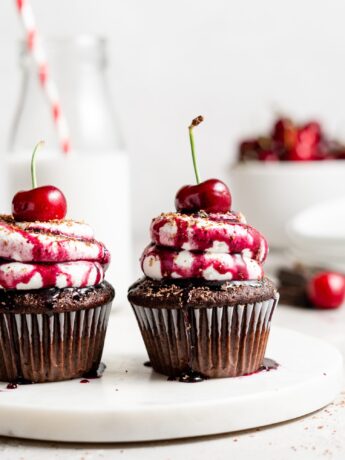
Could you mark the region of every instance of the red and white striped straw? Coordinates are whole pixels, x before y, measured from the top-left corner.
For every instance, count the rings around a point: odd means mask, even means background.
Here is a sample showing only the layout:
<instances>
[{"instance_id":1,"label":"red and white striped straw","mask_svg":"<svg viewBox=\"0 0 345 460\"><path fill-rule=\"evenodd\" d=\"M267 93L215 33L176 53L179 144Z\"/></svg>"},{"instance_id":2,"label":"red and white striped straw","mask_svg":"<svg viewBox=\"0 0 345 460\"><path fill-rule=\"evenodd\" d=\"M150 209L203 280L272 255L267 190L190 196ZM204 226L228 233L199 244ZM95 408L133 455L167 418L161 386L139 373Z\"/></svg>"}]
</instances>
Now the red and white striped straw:
<instances>
[{"instance_id":1,"label":"red and white striped straw","mask_svg":"<svg viewBox=\"0 0 345 460\"><path fill-rule=\"evenodd\" d=\"M68 153L71 149L69 132L67 123L61 105L56 84L53 79L50 73L47 59L41 37L36 26L36 23L32 8L29 0L15 0L17 7L26 35L26 41L28 49L37 67L39 81L49 103L54 123L56 127L61 148L64 153Z\"/></svg>"}]
</instances>

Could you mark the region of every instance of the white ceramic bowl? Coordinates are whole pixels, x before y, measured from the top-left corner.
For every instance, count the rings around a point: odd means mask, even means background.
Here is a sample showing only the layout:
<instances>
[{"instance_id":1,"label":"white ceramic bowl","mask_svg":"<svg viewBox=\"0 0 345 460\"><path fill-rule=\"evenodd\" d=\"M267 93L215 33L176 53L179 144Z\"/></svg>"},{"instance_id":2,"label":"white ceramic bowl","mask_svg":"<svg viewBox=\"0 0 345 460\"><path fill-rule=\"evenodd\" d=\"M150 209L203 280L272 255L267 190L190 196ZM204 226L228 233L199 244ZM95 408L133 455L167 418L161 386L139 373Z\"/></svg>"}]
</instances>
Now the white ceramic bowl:
<instances>
[{"instance_id":1,"label":"white ceramic bowl","mask_svg":"<svg viewBox=\"0 0 345 460\"><path fill-rule=\"evenodd\" d=\"M304 209L323 201L345 195L345 161L335 161L275 163L249 162L237 164L231 168L229 185L232 193L234 209L242 211L250 224L258 228L268 239L270 246L278 248L284 248L288 246L288 241L286 237L286 225L289 220ZM321 219L328 216L320 216Z\"/></svg>"},{"instance_id":2,"label":"white ceramic bowl","mask_svg":"<svg viewBox=\"0 0 345 460\"><path fill-rule=\"evenodd\" d=\"M292 252L301 260L330 269L339 270L345 273L345 196L340 197L311 207L295 216L287 225L287 234Z\"/></svg>"}]
</instances>

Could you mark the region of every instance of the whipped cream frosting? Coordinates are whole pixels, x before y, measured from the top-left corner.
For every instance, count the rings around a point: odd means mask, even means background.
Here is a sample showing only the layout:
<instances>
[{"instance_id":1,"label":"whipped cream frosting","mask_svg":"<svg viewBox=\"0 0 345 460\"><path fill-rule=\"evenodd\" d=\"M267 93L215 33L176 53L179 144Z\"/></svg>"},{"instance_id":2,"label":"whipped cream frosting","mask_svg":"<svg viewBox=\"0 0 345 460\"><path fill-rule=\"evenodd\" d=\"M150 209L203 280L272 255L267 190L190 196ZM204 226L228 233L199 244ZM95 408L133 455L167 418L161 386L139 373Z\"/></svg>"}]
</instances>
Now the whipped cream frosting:
<instances>
[{"instance_id":1,"label":"whipped cream frosting","mask_svg":"<svg viewBox=\"0 0 345 460\"><path fill-rule=\"evenodd\" d=\"M265 260L268 250L267 242L257 230L236 219L233 220L228 218L223 221L215 221L210 218L177 214L163 214L153 220L151 226L151 239L156 245L192 251L202 251L212 253L218 253L239 254L261 262Z\"/></svg>"},{"instance_id":2,"label":"whipped cream frosting","mask_svg":"<svg viewBox=\"0 0 345 460\"><path fill-rule=\"evenodd\" d=\"M98 284L103 281L105 271L110 261L110 255L103 244L94 239L93 231L87 224L76 222L70 220L46 222L15 222L11 216L0 216L0 289L37 289L55 287L61 288L66 287L84 287Z\"/></svg>"},{"instance_id":3,"label":"whipped cream frosting","mask_svg":"<svg viewBox=\"0 0 345 460\"><path fill-rule=\"evenodd\" d=\"M211 281L242 280L261 280L264 275L262 264L266 258L268 251L267 241L256 229L247 224L243 215L235 212L208 214L201 212L194 215L175 213L162 214L153 220L150 227L151 243L144 251L141 260L142 269L145 275L150 278L159 280L165 278L200 278Z\"/></svg>"}]
</instances>

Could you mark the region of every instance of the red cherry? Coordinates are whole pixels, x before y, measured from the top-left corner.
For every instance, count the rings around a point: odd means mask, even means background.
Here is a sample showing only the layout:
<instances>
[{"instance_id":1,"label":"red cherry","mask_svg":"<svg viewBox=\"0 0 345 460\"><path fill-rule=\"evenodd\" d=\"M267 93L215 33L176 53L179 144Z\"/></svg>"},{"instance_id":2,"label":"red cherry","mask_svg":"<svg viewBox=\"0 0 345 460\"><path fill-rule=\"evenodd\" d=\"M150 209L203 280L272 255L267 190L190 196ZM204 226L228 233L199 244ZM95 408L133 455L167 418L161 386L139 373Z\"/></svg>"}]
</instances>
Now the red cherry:
<instances>
[{"instance_id":1,"label":"red cherry","mask_svg":"<svg viewBox=\"0 0 345 460\"><path fill-rule=\"evenodd\" d=\"M220 180L214 179L210 179L195 185L187 185L182 187L177 193L175 199L175 204L177 212L185 212L189 213L203 210L206 212L228 212L231 207L231 194L226 184Z\"/></svg>"},{"instance_id":2,"label":"red cherry","mask_svg":"<svg viewBox=\"0 0 345 460\"><path fill-rule=\"evenodd\" d=\"M32 190L18 192L13 198L12 203L12 213L15 220L20 221L40 221L59 220L65 218L67 211L67 202L65 196L58 188L49 185L40 187L37 187L35 161L36 153L39 147L43 145L43 141L40 141L35 147L32 154L31 163Z\"/></svg>"},{"instance_id":3,"label":"red cherry","mask_svg":"<svg viewBox=\"0 0 345 460\"><path fill-rule=\"evenodd\" d=\"M309 137L310 141L311 142L316 143L320 142L322 136L320 123L313 121L308 123L302 128Z\"/></svg>"},{"instance_id":4,"label":"red cherry","mask_svg":"<svg viewBox=\"0 0 345 460\"><path fill-rule=\"evenodd\" d=\"M253 140L246 140L241 142L239 146L240 158L241 161L257 159L258 155L259 146L257 140L255 139Z\"/></svg>"},{"instance_id":5,"label":"red cherry","mask_svg":"<svg viewBox=\"0 0 345 460\"><path fill-rule=\"evenodd\" d=\"M283 145L287 149L291 149L295 145L297 138L297 128L290 119L286 118L282 118L277 120L274 126L272 134L272 138L277 142Z\"/></svg>"},{"instance_id":6,"label":"red cherry","mask_svg":"<svg viewBox=\"0 0 345 460\"><path fill-rule=\"evenodd\" d=\"M275 152L271 150L263 150L259 152L259 156L258 157L260 161L269 162L275 162L279 161L279 155Z\"/></svg>"},{"instance_id":7,"label":"red cherry","mask_svg":"<svg viewBox=\"0 0 345 460\"><path fill-rule=\"evenodd\" d=\"M12 211L14 219L18 221L46 221L65 218L67 211L67 202L65 196L58 188L49 185L36 188L26 191L19 191L14 197L12 201Z\"/></svg>"},{"instance_id":8,"label":"red cherry","mask_svg":"<svg viewBox=\"0 0 345 460\"><path fill-rule=\"evenodd\" d=\"M343 160L345 159L345 149L341 151L337 151L332 157L332 159L336 159Z\"/></svg>"},{"instance_id":9,"label":"red cherry","mask_svg":"<svg viewBox=\"0 0 345 460\"><path fill-rule=\"evenodd\" d=\"M340 143L336 141L330 140L327 141L323 140L324 141L320 144L324 146L325 154L326 155L324 155L326 159L338 159L342 160L345 159L345 146Z\"/></svg>"},{"instance_id":10,"label":"red cherry","mask_svg":"<svg viewBox=\"0 0 345 460\"><path fill-rule=\"evenodd\" d=\"M343 302L345 298L345 277L341 274L333 272L321 272L314 276L308 283L307 292L309 298L311 302L316 308L327 309L338 308Z\"/></svg>"},{"instance_id":11,"label":"red cherry","mask_svg":"<svg viewBox=\"0 0 345 460\"><path fill-rule=\"evenodd\" d=\"M220 212L229 212L231 205L231 197L230 192L226 184L219 180L215 179L210 179L204 182L200 182L195 152L193 130L197 126L204 120L202 116L198 116L193 120L188 128L189 132L190 141L193 165L196 179L197 185L188 185L181 188L177 193L175 199L175 205L178 212L196 212L202 210L215 213Z\"/></svg>"},{"instance_id":12,"label":"red cherry","mask_svg":"<svg viewBox=\"0 0 345 460\"><path fill-rule=\"evenodd\" d=\"M331 159L335 159L336 157L333 151L330 143L324 139L323 140L319 142L316 152L315 156L315 160L317 160L321 161Z\"/></svg>"},{"instance_id":13,"label":"red cherry","mask_svg":"<svg viewBox=\"0 0 345 460\"><path fill-rule=\"evenodd\" d=\"M289 161L311 161L317 159L318 155L318 145L321 139L321 129L319 124L315 122L311 122L298 129L297 136L297 140L295 145L288 154Z\"/></svg>"}]
</instances>

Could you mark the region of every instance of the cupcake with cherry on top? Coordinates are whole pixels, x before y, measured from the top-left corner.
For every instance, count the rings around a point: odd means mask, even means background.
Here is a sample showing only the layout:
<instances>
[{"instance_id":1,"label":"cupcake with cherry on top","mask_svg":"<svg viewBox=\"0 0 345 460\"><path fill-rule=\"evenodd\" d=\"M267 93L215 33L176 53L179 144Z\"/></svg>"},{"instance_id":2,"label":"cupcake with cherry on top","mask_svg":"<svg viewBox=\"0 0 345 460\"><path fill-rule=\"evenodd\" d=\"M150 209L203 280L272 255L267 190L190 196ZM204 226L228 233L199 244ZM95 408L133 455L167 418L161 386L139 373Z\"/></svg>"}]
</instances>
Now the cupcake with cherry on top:
<instances>
[{"instance_id":1,"label":"cupcake with cherry on top","mask_svg":"<svg viewBox=\"0 0 345 460\"><path fill-rule=\"evenodd\" d=\"M158 372L188 382L206 378L233 377L253 373L260 369L263 363L272 315L277 304L279 295L274 285L264 274L262 266L268 251L267 241L256 229L247 224L243 214L231 210L231 197L228 187L221 180L213 179L200 182L195 153L193 130L204 119L198 116L189 127L192 156L197 184L184 186L177 193L175 200L176 212L164 213L152 220L150 231L151 241L142 254L141 266L145 276L130 287L128 297L136 316L153 369Z\"/></svg>"},{"instance_id":2,"label":"cupcake with cherry on top","mask_svg":"<svg viewBox=\"0 0 345 460\"><path fill-rule=\"evenodd\" d=\"M101 359L109 315L114 295L114 288L103 279L111 257L105 246L94 238L93 231L87 224L65 219L67 208L66 198L59 189L51 185L36 187L35 157L40 143L34 149L31 162L32 190L17 192L12 201L12 216L0 215L0 347L0 380L14 382L23 380L36 383L57 381L81 377L85 374L96 373Z\"/></svg>"}]
</instances>

